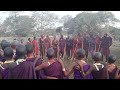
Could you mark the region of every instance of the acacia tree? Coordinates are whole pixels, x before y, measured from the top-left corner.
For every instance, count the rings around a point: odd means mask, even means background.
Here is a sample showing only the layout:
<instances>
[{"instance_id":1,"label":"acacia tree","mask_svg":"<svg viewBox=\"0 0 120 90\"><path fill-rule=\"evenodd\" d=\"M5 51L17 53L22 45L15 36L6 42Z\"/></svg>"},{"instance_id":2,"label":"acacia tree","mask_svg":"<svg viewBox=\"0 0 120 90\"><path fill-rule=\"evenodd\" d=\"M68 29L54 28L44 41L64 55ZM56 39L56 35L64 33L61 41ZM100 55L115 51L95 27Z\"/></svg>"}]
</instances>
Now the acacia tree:
<instances>
[{"instance_id":1,"label":"acacia tree","mask_svg":"<svg viewBox=\"0 0 120 90\"><path fill-rule=\"evenodd\" d=\"M33 20L34 19L29 16L24 15L20 15L16 12L12 13L14 14L10 14L10 16L6 18L6 19L3 23L4 28L5 26L5 30L8 34L9 32L11 36L11 33L13 35L22 36L26 36L30 34L34 31L35 23L35 21Z\"/></svg>"},{"instance_id":2,"label":"acacia tree","mask_svg":"<svg viewBox=\"0 0 120 90\"><path fill-rule=\"evenodd\" d=\"M36 31L43 30L44 32L45 29L54 28L56 23L57 21L58 23L58 19L57 15L54 14L47 11L35 11L37 12L33 12L32 17L36 22Z\"/></svg>"},{"instance_id":3,"label":"acacia tree","mask_svg":"<svg viewBox=\"0 0 120 90\"><path fill-rule=\"evenodd\" d=\"M96 13L88 12L83 12L79 14L74 18L73 19L68 21L69 22L64 23L64 27L67 28L68 28L68 32L76 32L74 33L88 31L98 33L99 31L99 33L106 29L109 30L109 26L111 26L115 24L117 22L119 22L119 20L115 18L113 14L110 12L101 11Z\"/></svg>"}]
</instances>

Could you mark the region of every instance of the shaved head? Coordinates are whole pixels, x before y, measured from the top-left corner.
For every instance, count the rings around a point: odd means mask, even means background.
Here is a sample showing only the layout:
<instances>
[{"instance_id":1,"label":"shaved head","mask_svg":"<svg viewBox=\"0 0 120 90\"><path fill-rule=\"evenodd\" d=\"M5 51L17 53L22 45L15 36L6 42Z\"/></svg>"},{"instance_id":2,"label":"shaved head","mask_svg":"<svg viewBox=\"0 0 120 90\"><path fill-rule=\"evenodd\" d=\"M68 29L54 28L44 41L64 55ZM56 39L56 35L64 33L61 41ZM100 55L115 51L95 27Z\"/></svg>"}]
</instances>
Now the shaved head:
<instances>
[{"instance_id":1,"label":"shaved head","mask_svg":"<svg viewBox=\"0 0 120 90\"><path fill-rule=\"evenodd\" d=\"M31 44L27 44L26 47L27 54L34 52L33 51L33 45Z\"/></svg>"},{"instance_id":2,"label":"shaved head","mask_svg":"<svg viewBox=\"0 0 120 90\"><path fill-rule=\"evenodd\" d=\"M47 55L48 59L52 59L54 56L54 49L53 48L49 48L47 51Z\"/></svg>"},{"instance_id":3,"label":"shaved head","mask_svg":"<svg viewBox=\"0 0 120 90\"><path fill-rule=\"evenodd\" d=\"M26 47L22 45L18 45L16 48L16 54L18 57L22 57L25 56L26 52Z\"/></svg>"},{"instance_id":4,"label":"shaved head","mask_svg":"<svg viewBox=\"0 0 120 90\"><path fill-rule=\"evenodd\" d=\"M77 58L80 59L85 57L85 52L82 48L78 48L80 49L77 49L76 55L77 53Z\"/></svg>"},{"instance_id":5,"label":"shaved head","mask_svg":"<svg viewBox=\"0 0 120 90\"><path fill-rule=\"evenodd\" d=\"M95 52L93 56L94 61L100 61L102 58L102 54L99 52Z\"/></svg>"},{"instance_id":6,"label":"shaved head","mask_svg":"<svg viewBox=\"0 0 120 90\"><path fill-rule=\"evenodd\" d=\"M4 50L4 56L7 58L12 58L14 54L13 49L10 47L6 47Z\"/></svg>"},{"instance_id":7,"label":"shaved head","mask_svg":"<svg viewBox=\"0 0 120 90\"><path fill-rule=\"evenodd\" d=\"M108 63L110 63L110 64L115 62L116 60L116 56L112 54L110 55L109 55L108 59Z\"/></svg>"}]
</instances>

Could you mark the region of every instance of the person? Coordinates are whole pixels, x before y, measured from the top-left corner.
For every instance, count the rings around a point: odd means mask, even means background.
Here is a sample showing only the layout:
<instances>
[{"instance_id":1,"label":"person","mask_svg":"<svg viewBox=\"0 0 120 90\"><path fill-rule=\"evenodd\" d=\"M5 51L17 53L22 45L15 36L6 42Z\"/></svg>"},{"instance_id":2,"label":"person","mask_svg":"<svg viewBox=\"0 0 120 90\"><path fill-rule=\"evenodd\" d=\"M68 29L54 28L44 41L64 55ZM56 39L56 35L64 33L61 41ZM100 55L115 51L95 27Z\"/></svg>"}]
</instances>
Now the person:
<instances>
[{"instance_id":1,"label":"person","mask_svg":"<svg viewBox=\"0 0 120 90\"><path fill-rule=\"evenodd\" d=\"M93 56L93 58L95 62L86 73L83 68L83 64L81 63L79 64L81 68L81 70L83 77L85 77L91 73L92 73L93 79L108 79L107 66L105 64L101 63L100 62L102 58L102 54L99 52L95 52Z\"/></svg>"},{"instance_id":2,"label":"person","mask_svg":"<svg viewBox=\"0 0 120 90\"><path fill-rule=\"evenodd\" d=\"M35 36L33 41L32 41L34 48L34 55L37 56L38 54L38 50L39 52L38 47L38 43L36 39L36 38Z\"/></svg>"},{"instance_id":3,"label":"person","mask_svg":"<svg viewBox=\"0 0 120 90\"><path fill-rule=\"evenodd\" d=\"M37 71L41 70L44 72L42 73L41 74L41 79L63 79L63 75L62 68L61 64L56 60L54 58L54 52L53 48L49 48L47 51L47 58L48 58L47 62L45 62L41 64L34 69Z\"/></svg>"},{"instance_id":4,"label":"person","mask_svg":"<svg viewBox=\"0 0 120 90\"><path fill-rule=\"evenodd\" d=\"M101 39L99 35L96 35L95 39L95 43L96 49L95 47L95 52L99 52L100 50Z\"/></svg>"},{"instance_id":5,"label":"person","mask_svg":"<svg viewBox=\"0 0 120 90\"><path fill-rule=\"evenodd\" d=\"M105 33L101 40L101 45L100 45L102 56L102 57L105 56L106 62L107 62L109 54L110 54L110 49L109 49L112 43L111 38L110 40L110 36L109 38L107 33Z\"/></svg>"},{"instance_id":6,"label":"person","mask_svg":"<svg viewBox=\"0 0 120 90\"><path fill-rule=\"evenodd\" d=\"M37 56L36 58L33 53L34 49L33 45L31 44L27 44L26 47L27 55L26 60L28 60L34 63L35 65L35 67L41 64L42 64L43 60L41 59L42 58ZM40 73L42 72L36 71L36 75L37 79L40 79Z\"/></svg>"},{"instance_id":7,"label":"person","mask_svg":"<svg viewBox=\"0 0 120 90\"><path fill-rule=\"evenodd\" d=\"M92 58L95 51L95 38L93 34L90 34L90 43L89 41L90 45L89 43L89 50Z\"/></svg>"},{"instance_id":8,"label":"person","mask_svg":"<svg viewBox=\"0 0 120 90\"><path fill-rule=\"evenodd\" d=\"M41 64L42 63L42 59L39 57L37 61L35 61L38 56L35 57L34 54L34 48L32 44L26 44L26 47L25 45L27 54L26 60L28 60L32 62L36 62L35 65L36 66L39 64L37 63Z\"/></svg>"},{"instance_id":9,"label":"person","mask_svg":"<svg viewBox=\"0 0 120 90\"><path fill-rule=\"evenodd\" d=\"M17 41L13 41L12 43L11 41L11 46L13 50L14 53L13 58L16 59L15 56L16 58L16 47L21 44Z\"/></svg>"},{"instance_id":10,"label":"person","mask_svg":"<svg viewBox=\"0 0 120 90\"><path fill-rule=\"evenodd\" d=\"M20 41L21 45L25 45L24 40L25 39L21 39L21 43Z\"/></svg>"},{"instance_id":11,"label":"person","mask_svg":"<svg viewBox=\"0 0 120 90\"><path fill-rule=\"evenodd\" d=\"M58 56L58 39L57 41L56 36L54 36L54 39L52 41L52 48L54 49L55 53L55 58L59 57Z\"/></svg>"},{"instance_id":12,"label":"person","mask_svg":"<svg viewBox=\"0 0 120 90\"><path fill-rule=\"evenodd\" d=\"M45 54L48 49L49 48L51 47L51 40L49 36L47 35L44 41L45 45Z\"/></svg>"},{"instance_id":13,"label":"person","mask_svg":"<svg viewBox=\"0 0 120 90\"><path fill-rule=\"evenodd\" d=\"M28 38L28 40L27 44L33 44L31 38Z\"/></svg>"},{"instance_id":14,"label":"person","mask_svg":"<svg viewBox=\"0 0 120 90\"><path fill-rule=\"evenodd\" d=\"M116 56L112 54L110 54L108 58L108 62L107 69L109 77L109 79L116 79L117 78L116 75L118 68L115 64L116 58Z\"/></svg>"},{"instance_id":15,"label":"person","mask_svg":"<svg viewBox=\"0 0 120 90\"><path fill-rule=\"evenodd\" d=\"M42 34L41 37L39 40L39 45L40 55L42 58L43 60L45 53L45 47L44 40L44 36Z\"/></svg>"},{"instance_id":16,"label":"person","mask_svg":"<svg viewBox=\"0 0 120 90\"><path fill-rule=\"evenodd\" d=\"M4 55L6 59L4 63L0 65L0 73L1 79L11 79L11 72L12 68L13 68L17 65L13 62L15 61L13 58L14 53L12 48L10 47L6 47L4 50Z\"/></svg>"},{"instance_id":17,"label":"person","mask_svg":"<svg viewBox=\"0 0 120 90\"><path fill-rule=\"evenodd\" d=\"M86 58L88 58L89 50L89 37L87 33L84 33L83 42L83 48L85 51Z\"/></svg>"},{"instance_id":18,"label":"person","mask_svg":"<svg viewBox=\"0 0 120 90\"><path fill-rule=\"evenodd\" d=\"M77 41L77 36L75 36L72 40L73 45L72 50L72 57L75 58L75 56L77 48L78 40Z\"/></svg>"},{"instance_id":19,"label":"person","mask_svg":"<svg viewBox=\"0 0 120 90\"><path fill-rule=\"evenodd\" d=\"M71 38L70 40L70 36L69 35L66 39L66 43L65 48L66 46L66 54L68 59L71 55L70 56L72 48L72 43L73 45Z\"/></svg>"},{"instance_id":20,"label":"person","mask_svg":"<svg viewBox=\"0 0 120 90\"><path fill-rule=\"evenodd\" d=\"M26 53L26 47L22 45L18 45L16 48L16 58L15 63L18 65L16 66L12 69L12 77L11 75L12 79L36 79L35 67L34 63L28 60L27 61L25 57Z\"/></svg>"},{"instance_id":21,"label":"person","mask_svg":"<svg viewBox=\"0 0 120 90\"><path fill-rule=\"evenodd\" d=\"M77 48L80 49L78 48L83 48L83 38L81 33L78 33L77 39L78 37L78 43Z\"/></svg>"},{"instance_id":22,"label":"person","mask_svg":"<svg viewBox=\"0 0 120 90\"><path fill-rule=\"evenodd\" d=\"M2 50L3 50L7 47L11 47L11 44L7 41L2 41L1 44Z\"/></svg>"},{"instance_id":23,"label":"person","mask_svg":"<svg viewBox=\"0 0 120 90\"><path fill-rule=\"evenodd\" d=\"M65 49L65 38L64 40L63 36L62 34L59 40L59 55L63 58L64 57Z\"/></svg>"},{"instance_id":24,"label":"person","mask_svg":"<svg viewBox=\"0 0 120 90\"><path fill-rule=\"evenodd\" d=\"M88 75L84 77L83 77L81 73L81 69L79 65L81 63L83 64L82 68L83 66L83 71L87 72L90 68L90 65L86 63L84 59L85 59L85 52L82 48L78 48L80 49L77 49L76 56L77 60L74 62L71 70L67 72L65 69L63 62L61 60L60 62L62 66L64 73L65 76L70 76L73 72L74 74L74 79L93 79L93 77L91 73Z\"/></svg>"},{"instance_id":25,"label":"person","mask_svg":"<svg viewBox=\"0 0 120 90\"><path fill-rule=\"evenodd\" d=\"M2 50L1 51L1 55L0 60L1 58L1 62L2 64L5 60L4 53L4 49L7 47L11 47L11 45L8 41L4 40L2 40L1 45Z\"/></svg>"}]
</instances>

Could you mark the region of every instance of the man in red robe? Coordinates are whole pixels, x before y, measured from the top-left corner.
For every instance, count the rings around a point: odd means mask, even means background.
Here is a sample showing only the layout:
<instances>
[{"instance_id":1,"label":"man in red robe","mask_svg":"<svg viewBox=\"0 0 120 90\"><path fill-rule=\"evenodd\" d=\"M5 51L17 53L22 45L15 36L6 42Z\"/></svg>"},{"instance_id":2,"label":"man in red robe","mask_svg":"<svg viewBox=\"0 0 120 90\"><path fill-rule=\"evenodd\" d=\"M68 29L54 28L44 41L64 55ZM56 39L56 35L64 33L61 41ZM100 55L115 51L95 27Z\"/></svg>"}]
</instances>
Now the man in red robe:
<instances>
[{"instance_id":1,"label":"man in red robe","mask_svg":"<svg viewBox=\"0 0 120 90\"><path fill-rule=\"evenodd\" d=\"M28 40L27 44L32 44L32 42L31 38L28 38Z\"/></svg>"},{"instance_id":2,"label":"man in red robe","mask_svg":"<svg viewBox=\"0 0 120 90\"><path fill-rule=\"evenodd\" d=\"M45 51L49 50L47 49L51 47L51 40L49 36L47 35L44 41L45 45Z\"/></svg>"},{"instance_id":3,"label":"man in red robe","mask_svg":"<svg viewBox=\"0 0 120 90\"><path fill-rule=\"evenodd\" d=\"M57 58L58 50L58 39L57 41L56 36L54 36L54 39L52 41L52 46L55 52L55 58Z\"/></svg>"},{"instance_id":4,"label":"man in red robe","mask_svg":"<svg viewBox=\"0 0 120 90\"><path fill-rule=\"evenodd\" d=\"M101 39L99 35L96 35L95 40L96 47L95 51L98 52L99 52L100 48Z\"/></svg>"},{"instance_id":5,"label":"man in red robe","mask_svg":"<svg viewBox=\"0 0 120 90\"><path fill-rule=\"evenodd\" d=\"M59 40L59 54L63 59L64 56L65 51L64 53L65 50L65 45L66 43L64 38L62 34Z\"/></svg>"},{"instance_id":6,"label":"man in red robe","mask_svg":"<svg viewBox=\"0 0 120 90\"><path fill-rule=\"evenodd\" d=\"M78 43L77 48L83 48L83 38L81 34L82 33L78 33Z\"/></svg>"},{"instance_id":7,"label":"man in red robe","mask_svg":"<svg viewBox=\"0 0 120 90\"><path fill-rule=\"evenodd\" d=\"M39 40L39 45L40 55L42 58L43 59L45 51L44 38L44 36L42 34L41 37Z\"/></svg>"},{"instance_id":8,"label":"man in red robe","mask_svg":"<svg viewBox=\"0 0 120 90\"><path fill-rule=\"evenodd\" d=\"M72 50L72 57L75 58L75 56L77 48L78 40L77 41L77 36L75 36L72 40L73 45Z\"/></svg>"},{"instance_id":9,"label":"man in red robe","mask_svg":"<svg viewBox=\"0 0 120 90\"><path fill-rule=\"evenodd\" d=\"M38 54L38 43L36 39L36 38L35 36L33 41L32 41L34 49L34 55L37 56Z\"/></svg>"},{"instance_id":10,"label":"man in red robe","mask_svg":"<svg viewBox=\"0 0 120 90\"><path fill-rule=\"evenodd\" d=\"M101 52L103 56L105 56L107 62L108 58L108 57L110 53L110 49L109 49L112 44L112 38L109 36L108 36L107 32L102 38L101 43Z\"/></svg>"}]
</instances>

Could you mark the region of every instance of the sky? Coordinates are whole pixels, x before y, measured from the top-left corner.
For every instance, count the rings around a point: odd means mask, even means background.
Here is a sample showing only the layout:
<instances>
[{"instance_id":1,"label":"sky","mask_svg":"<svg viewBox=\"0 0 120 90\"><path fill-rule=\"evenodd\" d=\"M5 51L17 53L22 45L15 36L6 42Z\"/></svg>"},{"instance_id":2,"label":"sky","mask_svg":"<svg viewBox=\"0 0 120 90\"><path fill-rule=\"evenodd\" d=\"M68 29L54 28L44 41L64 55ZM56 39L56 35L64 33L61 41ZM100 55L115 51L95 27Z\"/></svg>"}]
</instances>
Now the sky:
<instances>
[{"instance_id":1,"label":"sky","mask_svg":"<svg viewBox=\"0 0 120 90\"><path fill-rule=\"evenodd\" d=\"M65 15L70 15L74 17L78 14L84 11L51 11L49 12L54 13L60 17L64 16ZM3 12L5 11L0 11L0 20L4 21L3 20L9 15L6 13ZM109 11L112 12L115 16L116 18L120 20L120 11ZM30 15L30 13L31 12L27 11L26 10L25 15ZM117 25L120 27L120 24ZM96 12L98 11L94 11L92 12Z\"/></svg>"}]
</instances>

